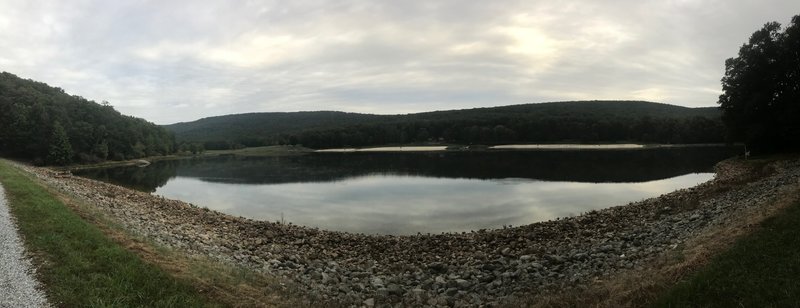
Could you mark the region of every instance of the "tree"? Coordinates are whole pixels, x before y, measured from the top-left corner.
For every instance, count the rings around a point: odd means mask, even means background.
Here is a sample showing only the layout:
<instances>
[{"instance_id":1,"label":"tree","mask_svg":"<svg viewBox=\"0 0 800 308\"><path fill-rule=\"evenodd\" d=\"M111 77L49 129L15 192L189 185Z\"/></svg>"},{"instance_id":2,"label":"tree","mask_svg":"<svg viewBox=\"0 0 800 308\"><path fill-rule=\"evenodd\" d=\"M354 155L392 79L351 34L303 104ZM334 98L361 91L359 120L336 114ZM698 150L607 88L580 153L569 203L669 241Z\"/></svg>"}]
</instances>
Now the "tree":
<instances>
[{"instance_id":1,"label":"tree","mask_svg":"<svg viewBox=\"0 0 800 308\"><path fill-rule=\"evenodd\" d=\"M55 122L53 125L52 136L49 145L49 149L47 159L47 164L60 165L65 165L71 162L73 153L69 140L65 131L59 122Z\"/></svg>"},{"instance_id":2,"label":"tree","mask_svg":"<svg viewBox=\"0 0 800 308\"><path fill-rule=\"evenodd\" d=\"M101 160L105 160L108 158L109 152L108 143L104 140L99 143L95 144L92 149L92 154L94 155Z\"/></svg>"},{"instance_id":3,"label":"tree","mask_svg":"<svg viewBox=\"0 0 800 308\"><path fill-rule=\"evenodd\" d=\"M774 22L767 23L759 30L752 34L748 42L739 49L738 57L729 59L725 61L726 70L722 82L723 94L718 98L723 112L723 120L731 138L743 141L753 149L759 152L767 152L779 150L796 149L800 144L800 14L793 17L790 25L781 33L781 24Z\"/></svg>"},{"instance_id":4,"label":"tree","mask_svg":"<svg viewBox=\"0 0 800 308\"><path fill-rule=\"evenodd\" d=\"M204 147L202 144L198 143L191 143L189 146L189 148L192 154L196 155L198 154L202 154L204 151Z\"/></svg>"},{"instance_id":5,"label":"tree","mask_svg":"<svg viewBox=\"0 0 800 308\"><path fill-rule=\"evenodd\" d=\"M141 119L123 115L111 107L65 93L62 89L51 87L43 83L20 78L10 73L0 71L0 154L39 163L49 163L60 164L68 162L94 162L108 158L121 159L138 157L149 151L155 154L168 154L174 152L174 136L163 128ZM69 148L62 146L68 144Z\"/></svg>"}]
</instances>

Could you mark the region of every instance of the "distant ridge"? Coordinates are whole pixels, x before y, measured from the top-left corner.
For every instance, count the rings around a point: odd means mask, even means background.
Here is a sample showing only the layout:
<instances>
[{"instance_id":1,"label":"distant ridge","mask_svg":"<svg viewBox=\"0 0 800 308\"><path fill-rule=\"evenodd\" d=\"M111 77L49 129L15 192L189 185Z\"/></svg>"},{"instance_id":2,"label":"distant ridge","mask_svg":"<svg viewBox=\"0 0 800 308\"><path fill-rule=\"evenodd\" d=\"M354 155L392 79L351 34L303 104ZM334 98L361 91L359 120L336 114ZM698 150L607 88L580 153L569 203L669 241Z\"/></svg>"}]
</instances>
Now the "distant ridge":
<instances>
[{"instance_id":1,"label":"distant ridge","mask_svg":"<svg viewBox=\"0 0 800 308\"><path fill-rule=\"evenodd\" d=\"M574 141L581 142L617 142L624 141L674 143L723 142L723 132L719 109L715 107L692 108L644 101L568 101L428 112L400 115L381 115L325 111L252 113L210 117L191 122L178 123L164 126L175 133L178 142L198 142L211 149L278 144L300 144L317 148L429 142L457 143L548 142Z\"/></svg>"}]
</instances>

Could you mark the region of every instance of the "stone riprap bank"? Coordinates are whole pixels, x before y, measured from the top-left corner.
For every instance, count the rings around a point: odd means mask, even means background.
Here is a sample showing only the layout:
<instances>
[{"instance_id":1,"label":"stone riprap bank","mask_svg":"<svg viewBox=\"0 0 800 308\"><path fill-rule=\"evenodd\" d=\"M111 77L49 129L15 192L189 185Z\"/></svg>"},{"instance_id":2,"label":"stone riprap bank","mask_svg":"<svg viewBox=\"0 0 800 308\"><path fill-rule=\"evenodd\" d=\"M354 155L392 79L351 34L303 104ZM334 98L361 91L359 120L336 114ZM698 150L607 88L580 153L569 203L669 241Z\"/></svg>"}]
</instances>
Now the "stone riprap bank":
<instances>
[{"instance_id":1,"label":"stone riprap bank","mask_svg":"<svg viewBox=\"0 0 800 308\"><path fill-rule=\"evenodd\" d=\"M235 217L188 204L80 177L57 177L48 169L20 166L56 189L78 198L102 211L131 231L173 248L250 268L290 280L313 302L334 302L346 305L366 306L399 303L415 306L490 306L550 289L585 283L617 273L621 270L639 268L706 230L727 224L739 218L738 214L754 207L769 207L775 197L790 189L796 189L800 175L800 161L782 161L754 170L752 166L730 159L717 165L717 177L712 181L650 199L567 218L511 228L463 233L408 236L381 236L344 233Z\"/></svg>"}]
</instances>

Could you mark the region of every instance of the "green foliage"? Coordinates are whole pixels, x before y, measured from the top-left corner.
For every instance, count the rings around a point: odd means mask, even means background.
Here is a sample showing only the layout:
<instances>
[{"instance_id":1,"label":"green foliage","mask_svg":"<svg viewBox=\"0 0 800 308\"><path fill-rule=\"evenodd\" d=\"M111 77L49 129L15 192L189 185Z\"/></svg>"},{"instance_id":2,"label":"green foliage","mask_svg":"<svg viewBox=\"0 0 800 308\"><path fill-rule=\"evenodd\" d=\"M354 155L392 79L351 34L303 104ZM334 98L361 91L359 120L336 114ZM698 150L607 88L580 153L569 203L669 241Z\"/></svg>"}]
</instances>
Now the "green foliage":
<instances>
[{"instance_id":1,"label":"green foliage","mask_svg":"<svg viewBox=\"0 0 800 308\"><path fill-rule=\"evenodd\" d=\"M99 143L95 144L92 150L91 154L95 156L101 160L106 160L108 157L109 151L108 147L108 143L106 141L102 141Z\"/></svg>"},{"instance_id":2,"label":"green foliage","mask_svg":"<svg viewBox=\"0 0 800 308\"><path fill-rule=\"evenodd\" d=\"M102 105L77 96L71 96L59 88L54 88L39 82L23 79L4 71L0 76L0 154L29 160L39 163L65 164L71 161L88 162L96 162L111 158L117 160L137 158L147 155L164 155L173 153L175 149L174 136L163 128L141 119L122 115L106 102ZM56 122L61 129L56 128Z\"/></svg>"},{"instance_id":3,"label":"green foliage","mask_svg":"<svg viewBox=\"0 0 800 308\"><path fill-rule=\"evenodd\" d=\"M167 129L175 133L181 143L202 143L205 149L230 149L294 143L283 139L282 133L297 132L305 130L331 128L364 123L376 122L385 117L382 116L328 111L307 112L249 113L204 118L193 122L179 123L166 126Z\"/></svg>"},{"instance_id":4,"label":"green foliage","mask_svg":"<svg viewBox=\"0 0 800 308\"><path fill-rule=\"evenodd\" d=\"M718 108L689 108L656 103L632 101L587 101L532 104L462 110L441 111L403 115L376 115L333 112L257 113L213 117L187 123L179 123L167 126L181 142L201 142L210 150L269 145L299 144L307 147L320 148L432 142L470 144L492 144L518 142L612 142L629 141L651 143L707 143L724 141L724 131Z\"/></svg>"},{"instance_id":5,"label":"green foliage","mask_svg":"<svg viewBox=\"0 0 800 308\"><path fill-rule=\"evenodd\" d=\"M796 203L785 211L764 222L756 232L741 239L728 251L712 260L711 264L692 277L681 283L661 298L655 306L660 307L796 307L800 300L800 286L797 282L797 278L800 274L800 239L797 235L800 231L800 204Z\"/></svg>"},{"instance_id":6,"label":"green foliage","mask_svg":"<svg viewBox=\"0 0 800 308\"><path fill-rule=\"evenodd\" d=\"M109 239L95 226L87 223L39 185L5 162L0 161L0 179L6 191L11 211L16 219L17 225L25 241L26 250L42 262L37 271L50 301L60 307L194 307L217 306L201 295L187 282L173 278L156 266L144 262L134 254Z\"/></svg>"},{"instance_id":7,"label":"green foliage","mask_svg":"<svg viewBox=\"0 0 800 308\"><path fill-rule=\"evenodd\" d=\"M800 148L800 74L800 14L793 17L791 24L781 33L781 24L775 22L767 23L763 28L753 33L748 42L741 47L737 57L728 59L725 64L726 72L722 80L723 92L718 101L723 111L723 119L731 136L744 141L753 148L760 152Z\"/></svg>"},{"instance_id":8,"label":"green foliage","mask_svg":"<svg viewBox=\"0 0 800 308\"><path fill-rule=\"evenodd\" d=\"M183 153L189 153L194 155L201 154L205 151L204 145L202 143L196 142L183 142L179 144L178 148L178 152Z\"/></svg>"},{"instance_id":9,"label":"green foliage","mask_svg":"<svg viewBox=\"0 0 800 308\"><path fill-rule=\"evenodd\" d=\"M47 160L48 163L54 165L65 165L71 162L73 153L68 137L64 129L59 122L55 122L53 126L53 133L50 142Z\"/></svg>"}]
</instances>

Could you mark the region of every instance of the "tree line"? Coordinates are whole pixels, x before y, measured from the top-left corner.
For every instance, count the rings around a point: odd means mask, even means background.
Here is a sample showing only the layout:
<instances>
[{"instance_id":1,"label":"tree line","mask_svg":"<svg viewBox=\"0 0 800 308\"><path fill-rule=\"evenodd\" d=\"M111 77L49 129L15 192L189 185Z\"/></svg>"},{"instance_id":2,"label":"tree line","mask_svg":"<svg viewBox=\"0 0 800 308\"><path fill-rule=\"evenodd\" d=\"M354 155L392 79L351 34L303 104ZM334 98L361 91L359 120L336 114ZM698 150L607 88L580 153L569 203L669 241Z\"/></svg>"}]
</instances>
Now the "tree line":
<instances>
[{"instance_id":1,"label":"tree line","mask_svg":"<svg viewBox=\"0 0 800 308\"><path fill-rule=\"evenodd\" d=\"M402 115L370 115L334 112L272 113L220 116L188 123L181 123L167 126L177 134L178 141L202 143L205 149L224 149L270 145L294 144L314 148L357 147L396 144L423 143L480 144L583 142L588 143L614 142L669 143L716 143L725 141L725 132L718 108L691 108L639 101L585 101L547 103L431 112Z\"/></svg>"},{"instance_id":2,"label":"tree line","mask_svg":"<svg viewBox=\"0 0 800 308\"><path fill-rule=\"evenodd\" d=\"M31 80L20 78L8 72L1 72L0 77L0 154L31 161L37 164L63 165L75 162L97 162L107 160L122 160L175 153L176 147L174 135L163 128L139 118L123 115L106 102L98 103L76 96L68 94L62 89Z\"/></svg>"},{"instance_id":3,"label":"tree line","mask_svg":"<svg viewBox=\"0 0 800 308\"><path fill-rule=\"evenodd\" d=\"M696 117L686 119L658 118L645 117L636 119L623 118L605 119L590 119L553 117L538 119L516 119L505 121L418 121L403 123L360 125L335 129L305 131L292 134L282 134L272 143L299 144L314 148L351 147L392 144L425 143L482 144L489 145L515 143L554 143L567 142L590 143L617 142L662 143L672 144L679 143L715 143L724 141L724 127L719 119Z\"/></svg>"}]
</instances>

